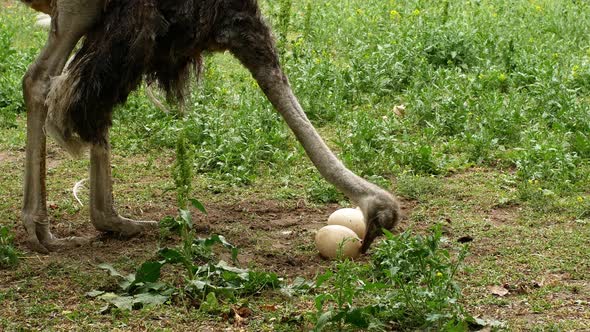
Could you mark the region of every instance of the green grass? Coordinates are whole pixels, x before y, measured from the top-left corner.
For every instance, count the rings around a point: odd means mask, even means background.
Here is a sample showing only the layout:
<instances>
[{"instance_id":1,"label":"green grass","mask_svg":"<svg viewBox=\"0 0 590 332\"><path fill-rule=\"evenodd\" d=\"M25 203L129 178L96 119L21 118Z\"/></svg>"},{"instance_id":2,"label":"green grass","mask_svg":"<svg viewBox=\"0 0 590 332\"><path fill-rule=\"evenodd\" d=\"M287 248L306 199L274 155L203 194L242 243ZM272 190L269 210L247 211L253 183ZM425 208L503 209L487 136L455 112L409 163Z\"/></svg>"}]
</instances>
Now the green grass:
<instances>
[{"instance_id":1,"label":"green grass","mask_svg":"<svg viewBox=\"0 0 590 332\"><path fill-rule=\"evenodd\" d=\"M259 1L279 39L283 66L304 109L325 139L350 169L399 195L408 214L402 226L424 235L433 224L440 224L449 242L468 235L473 238L465 269L456 276L463 290L459 301L468 313L505 322L510 330L590 330L590 317L582 299L589 298L590 286L587 246L590 239L590 4L584 1L548 0L389 1ZM282 120L266 100L247 71L227 53L208 57L201 82L193 87L183 122L153 107L141 89L116 111L112 133L115 197L122 215L158 219L176 212L172 163L179 131L184 130L192 161L193 193L210 211L221 210L208 220L232 242L238 241L251 261L279 274L286 268L272 265L288 249L293 256L311 258L316 256L310 234L295 228L296 241L277 249L274 234L286 226L273 224L277 211L260 212L255 208L271 201L287 207L306 205L306 216L298 216L301 226L310 215L335 208L331 203L346 203L345 198L321 179ZM99 260L85 252L54 254L43 263L27 253L16 268L0 271L0 303L9 314L0 316L0 329L37 328L62 328L92 324L100 329L145 329L145 320L156 322L150 328L180 329L197 324L219 330L228 327L223 317L170 306L143 309L140 313L115 310L107 315L96 314L105 303L83 296L92 289L116 290L110 279L95 267L104 260L129 273L153 257L161 240L153 238L130 241L129 250L116 250L110 241L99 241L95 250L104 252ZM24 239L20 219L25 118L20 79L42 45L46 32L34 27L34 13L13 1L0 0L0 198L0 223L15 232L17 246ZM49 212L58 235L90 233L87 208L74 204L70 192L72 184L86 176L88 161L68 159L55 145L50 144L48 175ZM247 330L309 330L315 326L318 312L313 292L288 298L272 292L245 298L255 318L248 321ZM310 278L337 267L323 262L302 269ZM487 287L504 284L512 292L505 297L493 297ZM361 295L351 300L355 307L372 305ZM222 313L240 304L221 299ZM363 262L351 264L351 268L366 278ZM332 294L335 288L329 284L321 293ZM405 105L405 113L393 112L399 105ZM297 263L286 271L297 271Z\"/></svg>"}]
</instances>

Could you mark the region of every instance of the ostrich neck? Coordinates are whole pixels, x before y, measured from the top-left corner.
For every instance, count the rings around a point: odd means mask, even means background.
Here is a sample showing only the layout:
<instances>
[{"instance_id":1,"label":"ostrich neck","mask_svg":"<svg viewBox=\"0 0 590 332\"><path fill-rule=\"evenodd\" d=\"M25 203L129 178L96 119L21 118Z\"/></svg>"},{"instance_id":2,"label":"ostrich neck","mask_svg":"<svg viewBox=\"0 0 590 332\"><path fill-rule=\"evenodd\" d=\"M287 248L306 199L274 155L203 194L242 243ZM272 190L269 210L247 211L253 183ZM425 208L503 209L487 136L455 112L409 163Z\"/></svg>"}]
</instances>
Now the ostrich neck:
<instances>
[{"instance_id":1,"label":"ostrich neck","mask_svg":"<svg viewBox=\"0 0 590 332\"><path fill-rule=\"evenodd\" d=\"M304 148L308 156L324 178L347 196L354 202L358 204L365 197L380 190L379 188L358 176L344 166L343 164L328 147L311 123L293 93L287 80L280 70L277 70L257 78L261 87L271 102L285 120L297 138Z\"/></svg>"}]
</instances>

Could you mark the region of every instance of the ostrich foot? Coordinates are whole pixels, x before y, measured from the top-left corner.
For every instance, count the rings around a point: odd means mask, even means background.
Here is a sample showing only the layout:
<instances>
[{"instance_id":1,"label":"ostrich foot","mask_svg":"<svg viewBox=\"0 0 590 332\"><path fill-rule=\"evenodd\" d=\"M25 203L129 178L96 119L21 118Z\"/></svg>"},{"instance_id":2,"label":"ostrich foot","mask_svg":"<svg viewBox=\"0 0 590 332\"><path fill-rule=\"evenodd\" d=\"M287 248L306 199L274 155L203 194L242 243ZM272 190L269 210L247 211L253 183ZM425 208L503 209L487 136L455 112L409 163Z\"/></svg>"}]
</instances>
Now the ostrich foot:
<instances>
[{"instance_id":1,"label":"ostrich foot","mask_svg":"<svg viewBox=\"0 0 590 332\"><path fill-rule=\"evenodd\" d=\"M73 237L59 238L53 235L49 230L49 223L29 223L26 228L28 233L27 246L32 250L40 253L47 254L52 251L58 251L82 246L90 242L90 238L80 237Z\"/></svg>"},{"instance_id":2,"label":"ostrich foot","mask_svg":"<svg viewBox=\"0 0 590 332\"><path fill-rule=\"evenodd\" d=\"M50 240L43 242L43 245L50 251L58 251L78 247L86 245L91 242L91 238L81 237L74 237L58 238L50 234L52 236Z\"/></svg>"},{"instance_id":3,"label":"ostrich foot","mask_svg":"<svg viewBox=\"0 0 590 332\"><path fill-rule=\"evenodd\" d=\"M159 223L155 221L138 221L123 217L116 214L111 215L102 215L92 218L92 221L96 229L103 232L110 232L118 234L123 237L131 237L147 230L157 228Z\"/></svg>"}]
</instances>

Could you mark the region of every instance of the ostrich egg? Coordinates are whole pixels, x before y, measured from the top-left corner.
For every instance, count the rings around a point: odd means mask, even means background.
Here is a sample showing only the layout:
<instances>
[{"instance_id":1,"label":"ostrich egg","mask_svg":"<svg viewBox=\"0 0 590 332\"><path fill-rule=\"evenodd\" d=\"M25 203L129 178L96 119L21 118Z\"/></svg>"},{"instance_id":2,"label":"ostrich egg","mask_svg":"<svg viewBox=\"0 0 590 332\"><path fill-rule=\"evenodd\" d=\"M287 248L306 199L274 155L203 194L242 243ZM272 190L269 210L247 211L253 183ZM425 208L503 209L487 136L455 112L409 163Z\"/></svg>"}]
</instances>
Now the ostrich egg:
<instances>
[{"instance_id":1,"label":"ostrich egg","mask_svg":"<svg viewBox=\"0 0 590 332\"><path fill-rule=\"evenodd\" d=\"M329 225L320 229L317 233L315 237L316 246L321 255L326 258L332 259L337 257L341 247L343 257L356 258L360 253L362 242L355 232L345 226L337 225Z\"/></svg>"},{"instance_id":2,"label":"ostrich egg","mask_svg":"<svg viewBox=\"0 0 590 332\"><path fill-rule=\"evenodd\" d=\"M344 226L352 230L357 234L359 238L363 239L365 235L366 231L366 225L364 221L364 217L362 211L356 207L356 209L350 208L344 208L335 211L329 216L328 221L328 225L339 225Z\"/></svg>"}]
</instances>

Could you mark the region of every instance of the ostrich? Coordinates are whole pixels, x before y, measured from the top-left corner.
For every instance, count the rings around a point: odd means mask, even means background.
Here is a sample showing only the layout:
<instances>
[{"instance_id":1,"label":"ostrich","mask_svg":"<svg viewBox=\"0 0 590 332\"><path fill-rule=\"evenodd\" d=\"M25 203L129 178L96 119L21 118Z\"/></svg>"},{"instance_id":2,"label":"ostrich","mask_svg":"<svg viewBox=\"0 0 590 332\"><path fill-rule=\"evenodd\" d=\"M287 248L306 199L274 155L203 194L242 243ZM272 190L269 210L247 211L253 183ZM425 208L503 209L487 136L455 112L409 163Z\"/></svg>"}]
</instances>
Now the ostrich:
<instances>
[{"instance_id":1,"label":"ostrich","mask_svg":"<svg viewBox=\"0 0 590 332\"><path fill-rule=\"evenodd\" d=\"M367 230L361 249L364 253L383 229L393 229L400 216L399 205L392 194L354 174L342 164L326 145L306 116L291 89L288 80L280 66L272 34L261 13L256 0L20 0L32 8L51 15L52 21L47 42L37 59L29 68L23 79L24 98L27 111L27 139L22 220L27 233L27 243L34 250L45 253L54 250L82 245L89 239L81 237L57 238L50 231L46 207L46 134L52 137L72 155L80 155L88 148L90 152L90 218L96 230L132 236L158 224L152 221L135 221L120 216L113 206L108 133L114 106L124 102L130 92L137 88L143 79L157 82L171 100L182 101L191 71L200 69L203 52L229 51L249 70L268 99L285 120L322 176L362 209L367 225ZM66 61L81 38L84 42L66 67Z\"/></svg>"}]
</instances>

